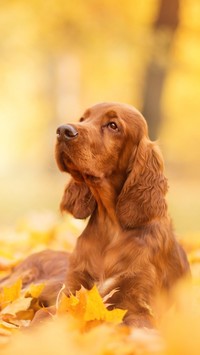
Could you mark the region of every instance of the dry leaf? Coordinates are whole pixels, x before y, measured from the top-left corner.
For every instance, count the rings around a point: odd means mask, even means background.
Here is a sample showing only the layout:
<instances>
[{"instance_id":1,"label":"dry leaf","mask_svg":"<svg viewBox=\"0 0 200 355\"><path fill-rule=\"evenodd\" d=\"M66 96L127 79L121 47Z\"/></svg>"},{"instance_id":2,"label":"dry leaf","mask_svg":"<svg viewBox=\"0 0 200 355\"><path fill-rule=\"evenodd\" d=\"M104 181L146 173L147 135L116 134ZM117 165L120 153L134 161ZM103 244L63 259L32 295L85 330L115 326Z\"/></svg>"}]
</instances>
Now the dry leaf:
<instances>
[{"instance_id":1,"label":"dry leaf","mask_svg":"<svg viewBox=\"0 0 200 355\"><path fill-rule=\"evenodd\" d=\"M45 284L44 283L37 285L31 284L26 292L26 294L28 294L33 298L38 298L42 292L45 286Z\"/></svg>"},{"instance_id":2,"label":"dry leaf","mask_svg":"<svg viewBox=\"0 0 200 355\"><path fill-rule=\"evenodd\" d=\"M123 318L127 311L119 309L109 310L105 306L96 286L95 286L90 290L81 289L80 291L76 292L76 296L72 295L69 297L63 294L61 298L60 303L58 309L58 314L62 313L67 311L76 318L80 320L81 325L92 321L109 322L117 324L117 323L121 323Z\"/></svg>"},{"instance_id":3,"label":"dry leaf","mask_svg":"<svg viewBox=\"0 0 200 355\"><path fill-rule=\"evenodd\" d=\"M20 297L21 290L22 286L22 282L21 279L18 279L12 286L8 287L4 287L0 294L0 307L2 308L6 307L8 303L15 301L16 299Z\"/></svg>"},{"instance_id":4,"label":"dry leaf","mask_svg":"<svg viewBox=\"0 0 200 355\"><path fill-rule=\"evenodd\" d=\"M18 312L27 310L30 306L32 299L33 298L28 297L26 298L22 297L24 298L19 298L14 301L4 308L1 312L1 314L5 314L16 315Z\"/></svg>"}]
</instances>

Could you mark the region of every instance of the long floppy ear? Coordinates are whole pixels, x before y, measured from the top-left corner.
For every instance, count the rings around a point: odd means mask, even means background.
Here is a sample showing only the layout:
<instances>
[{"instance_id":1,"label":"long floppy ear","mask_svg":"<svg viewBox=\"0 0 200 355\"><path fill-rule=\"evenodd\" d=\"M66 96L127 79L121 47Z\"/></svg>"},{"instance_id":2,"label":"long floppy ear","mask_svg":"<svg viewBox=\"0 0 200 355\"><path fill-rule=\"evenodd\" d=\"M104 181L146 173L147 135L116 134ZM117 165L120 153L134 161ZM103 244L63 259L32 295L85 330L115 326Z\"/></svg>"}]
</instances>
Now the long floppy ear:
<instances>
[{"instance_id":1,"label":"long floppy ear","mask_svg":"<svg viewBox=\"0 0 200 355\"><path fill-rule=\"evenodd\" d=\"M145 137L140 142L133 162L131 162L127 179L118 198L116 209L119 220L123 228L131 228L140 226L148 222L154 218L164 216L166 212L166 203L164 197L167 191L167 181L163 173L163 161L162 156L156 144L152 142L147 138Z\"/></svg>"},{"instance_id":2,"label":"long floppy ear","mask_svg":"<svg viewBox=\"0 0 200 355\"><path fill-rule=\"evenodd\" d=\"M70 181L68 184L65 189L60 206L61 212L66 211L72 214L75 218L80 219L84 219L91 215L94 210L96 206L96 202L89 189L85 183L83 182L76 182L72 177Z\"/></svg>"}]
</instances>

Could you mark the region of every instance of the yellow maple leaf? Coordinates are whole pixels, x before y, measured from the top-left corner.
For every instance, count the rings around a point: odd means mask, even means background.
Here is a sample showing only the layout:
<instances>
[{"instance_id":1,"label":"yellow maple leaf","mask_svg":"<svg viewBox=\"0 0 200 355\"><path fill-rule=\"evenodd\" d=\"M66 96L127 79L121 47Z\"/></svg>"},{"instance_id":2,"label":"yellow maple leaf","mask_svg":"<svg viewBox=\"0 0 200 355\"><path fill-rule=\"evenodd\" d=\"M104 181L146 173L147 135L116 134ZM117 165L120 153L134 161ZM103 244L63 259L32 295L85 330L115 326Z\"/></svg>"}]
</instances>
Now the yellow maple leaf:
<instances>
[{"instance_id":1,"label":"yellow maple leaf","mask_svg":"<svg viewBox=\"0 0 200 355\"><path fill-rule=\"evenodd\" d=\"M103 301L100 295L96 286L94 286L91 290L87 291L87 300L84 318L85 321L100 320L102 321L116 323L120 323L122 320L127 311L125 310L120 309L108 310L103 302Z\"/></svg>"},{"instance_id":2,"label":"yellow maple leaf","mask_svg":"<svg viewBox=\"0 0 200 355\"><path fill-rule=\"evenodd\" d=\"M36 285L35 284L31 284L28 289L26 293L27 294L28 294L33 298L38 298L42 292L45 286L45 284L43 283Z\"/></svg>"},{"instance_id":3,"label":"yellow maple leaf","mask_svg":"<svg viewBox=\"0 0 200 355\"><path fill-rule=\"evenodd\" d=\"M91 322L95 322L95 324L100 324L97 322L103 322L120 323L127 311L119 309L108 310L103 302L103 300L100 295L96 286L95 286L90 290L86 290L82 288L81 290L76 292L76 296L72 295L69 297L63 294L62 295L58 308L58 314L63 313L67 311L68 312L80 321L82 325Z\"/></svg>"},{"instance_id":4,"label":"yellow maple leaf","mask_svg":"<svg viewBox=\"0 0 200 355\"><path fill-rule=\"evenodd\" d=\"M69 297L68 297L63 293L62 293L59 304L57 310L57 314L63 314L67 312L73 316L74 317L80 319L78 320L82 320L84 315L85 310L86 298L83 292L81 294L79 290L74 297L74 295L70 294L72 295Z\"/></svg>"},{"instance_id":5,"label":"yellow maple leaf","mask_svg":"<svg viewBox=\"0 0 200 355\"><path fill-rule=\"evenodd\" d=\"M100 320L105 320L106 310L107 312L107 310L99 293L96 286L94 286L91 290L87 291L87 300L86 307L85 311L84 318L85 321Z\"/></svg>"},{"instance_id":6,"label":"yellow maple leaf","mask_svg":"<svg viewBox=\"0 0 200 355\"><path fill-rule=\"evenodd\" d=\"M9 303L14 301L20 297L20 295L22 287L22 280L20 279L18 279L12 286L8 287L4 287L0 294L0 304L1 308L5 308Z\"/></svg>"},{"instance_id":7,"label":"yellow maple leaf","mask_svg":"<svg viewBox=\"0 0 200 355\"><path fill-rule=\"evenodd\" d=\"M105 321L108 322L109 322L117 324L121 323L124 317L127 312L127 310L119 309L118 308L111 310L107 310L106 308L105 313Z\"/></svg>"}]
</instances>

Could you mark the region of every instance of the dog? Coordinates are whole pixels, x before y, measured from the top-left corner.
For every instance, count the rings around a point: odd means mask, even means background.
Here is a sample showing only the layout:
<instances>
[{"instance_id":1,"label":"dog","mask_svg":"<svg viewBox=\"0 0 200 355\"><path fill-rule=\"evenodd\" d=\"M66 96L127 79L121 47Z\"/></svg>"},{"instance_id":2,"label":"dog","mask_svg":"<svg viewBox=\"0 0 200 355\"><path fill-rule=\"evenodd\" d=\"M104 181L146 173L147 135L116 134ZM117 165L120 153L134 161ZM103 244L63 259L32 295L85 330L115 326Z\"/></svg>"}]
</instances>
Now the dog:
<instances>
[{"instance_id":1,"label":"dog","mask_svg":"<svg viewBox=\"0 0 200 355\"><path fill-rule=\"evenodd\" d=\"M157 294L164 290L169 291L177 280L189 273L189 266L185 252L176 240L168 212L165 197L168 187L163 171L163 159L160 151L156 143L149 140L146 121L138 110L129 105L116 103L100 103L86 110L79 122L60 126L57 130L56 159L59 169L70 174L71 179L65 190L61 203L61 210L71 213L75 218L83 219L90 217L87 225L77 242L74 252L70 255L66 281L66 286L72 294L82 286L89 289L96 283L102 295L117 290L109 300L110 308L119 308L128 310L123 321L128 324L151 327L153 322L151 309Z\"/></svg>"},{"instance_id":2,"label":"dog","mask_svg":"<svg viewBox=\"0 0 200 355\"><path fill-rule=\"evenodd\" d=\"M160 292L169 292L178 280L189 275L190 270L186 255L183 249L176 239L168 212L165 197L168 187L167 180L164 175L163 159L157 144L149 139L147 124L141 113L130 105L118 103L101 103L93 106L85 111L83 115L77 123L66 124L58 127L55 154L56 161L60 170L71 175L71 179L66 186L60 207L62 212L67 212L79 219L88 219L86 227L78 239L74 251L70 254L64 252L46 251L32 255L20 264L16 266L11 277L3 281L2 286L14 280L21 275L24 287L33 282L45 282L46 286L41 295L41 300L47 306L55 300L63 281L66 286L66 295L74 294L82 286L89 290L96 284L102 296L110 294L108 309L120 308L128 311L123 318L125 324L141 327L152 327L156 324L153 315L153 310L155 299Z\"/></svg>"}]
</instances>

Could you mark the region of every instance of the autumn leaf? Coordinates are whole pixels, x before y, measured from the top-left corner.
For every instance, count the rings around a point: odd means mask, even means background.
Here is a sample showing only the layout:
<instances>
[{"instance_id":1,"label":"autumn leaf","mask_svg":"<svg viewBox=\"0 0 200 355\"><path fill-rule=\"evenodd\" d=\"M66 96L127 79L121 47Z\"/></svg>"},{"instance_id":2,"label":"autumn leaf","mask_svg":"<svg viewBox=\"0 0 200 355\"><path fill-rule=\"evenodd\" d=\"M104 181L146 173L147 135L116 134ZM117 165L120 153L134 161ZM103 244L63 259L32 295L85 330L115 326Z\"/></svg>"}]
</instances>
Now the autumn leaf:
<instances>
[{"instance_id":1,"label":"autumn leaf","mask_svg":"<svg viewBox=\"0 0 200 355\"><path fill-rule=\"evenodd\" d=\"M86 296L85 291L81 290L76 293L76 296L72 295L72 293L70 297L68 297L63 293L62 293L59 304L58 303L57 310L57 315L64 314L67 312L73 316L74 317L80 319L78 320L83 320L85 310L86 302Z\"/></svg>"},{"instance_id":2,"label":"autumn leaf","mask_svg":"<svg viewBox=\"0 0 200 355\"><path fill-rule=\"evenodd\" d=\"M99 294L99 293L96 286L94 286L91 290L87 291L87 300L86 307L85 311L84 318L85 321L98 320L105 320L106 312L106 308L100 295Z\"/></svg>"},{"instance_id":3,"label":"autumn leaf","mask_svg":"<svg viewBox=\"0 0 200 355\"><path fill-rule=\"evenodd\" d=\"M14 301L8 305L2 310L0 314L2 315L3 314L16 315L18 312L27 310L30 306L32 300L33 299L29 297L26 298L22 297L24 298L19 298Z\"/></svg>"},{"instance_id":4,"label":"autumn leaf","mask_svg":"<svg viewBox=\"0 0 200 355\"><path fill-rule=\"evenodd\" d=\"M33 298L38 298L42 292L45 286L45 284L43 283L38 285L31 284L28 289L26 293L27 294L31 296Z\"/></svg>"},{"instance_id":5,"label":"autumn leaf","mask_svg":"<svg viewBox=\"0 0 200 355\"><path fill-rule=\"evenodd\" d=\"M0 325L9 329L17 329L21 327L25 327L29 326L31 321L36 313L40 308L39 304L37 304L37 299L41 293L44 287L44 284L34 285L33 283L25 293L22 289L22 284L21 280L19 280L10 287L4 287L1 293L2 309L0 313Z\"/></svg>"},{"instance_id":6,"label":"autumn leaf","mask_svg":"<svg viewBox=\"0 0 200 355\"><path fill-rule=\"evenodd\" d=\"M18 318L11 315L7 316L9 317L5 317L5 321L4 319L0 319L0 326L7 330L12 330L19 329L21 327L27 327L29 326L31 321L29 320L18 319Z\"/></svg>"},{"instance_id":7,"label":"autumn leaf","mask_svg":"<svg viewBox=\"0 0 200 355\"><path fill-rule=\"evenodd\" d=\"M98 291L96 286L94 286L91 290L87 291L87 300L84 318L85 321L98 320L106 321L107 322L118 323L122 322L122 320L127 311L125 310L118 309L110 310L107 309Z\"/></svg>"},{"instance_id":8,"label":"autumn leaf","mask_svg":"<svg viewBox=\"0 0 200 355\"><path fill-rule=\"evenodd\" d=\"M16 299L20 297L21 290L22 286L22 282L21 279L18 279L13 285L9 287L4 287L0 294L0 307L2 308L6 307L8 303L15 301Z\"/></svg>"},{"instance_id":9,"label":"autumn leaf","mask_svg":"<svg viewBox=\"0 0 200 355\"><path fill-rule=\"evenodd\" d=\"M24 297L22 296L11 302L0 312L0 324L7 328L8 329L13 329L21 327L29 326L30 322L32 319L34 315L34 311L31 309L29 309L31 305L32 299L31 297Z\"/></svg>"},{"instance_id":10,"label":"autumn leaf","mask_svg":"<svg viewBox=\"0 0 200 355\"><path fill-rule=\"evenodd\" d=\"M85 324L92 321L109 322L117 324L122 322L123 318L127 311L119 309L108 310L103 302L103 300L100 295L96 286L95 286L90 290L86 290L82 288L81 290L76 292L76 296L72 295L69 297L63 294L60 301L58 308L58 314L68 312L76 318L80 320L81 324Z\"/></svg>"}]
</instances>

